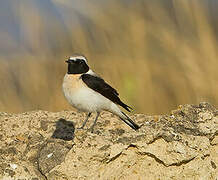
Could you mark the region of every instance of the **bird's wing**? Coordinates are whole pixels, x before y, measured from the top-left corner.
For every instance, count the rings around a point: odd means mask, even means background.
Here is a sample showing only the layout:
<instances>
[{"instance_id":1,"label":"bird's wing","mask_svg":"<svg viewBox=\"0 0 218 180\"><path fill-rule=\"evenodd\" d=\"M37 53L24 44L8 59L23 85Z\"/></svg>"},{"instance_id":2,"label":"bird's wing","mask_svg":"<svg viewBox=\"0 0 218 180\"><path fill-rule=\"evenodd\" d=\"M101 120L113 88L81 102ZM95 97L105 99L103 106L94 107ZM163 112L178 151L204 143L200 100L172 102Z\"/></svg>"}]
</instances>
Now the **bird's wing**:
<instances>
[{"instance_id":1,"label":"bird's wing","mask_svg":"<svg viewBox=\"0 0 218 180\"><path fill-rule=\"evenodd\" d=\"M93 90L99 93L113 102L121 106L127 110L128 111L130 111L129 108L131 109L132 108L122 102L118 96L119 96L118 92L108 84L101 78L98 76L97 76L90 74L84 74L80 76L82 77L81 78L86 85Z\"/></svg>"}]
</instances>

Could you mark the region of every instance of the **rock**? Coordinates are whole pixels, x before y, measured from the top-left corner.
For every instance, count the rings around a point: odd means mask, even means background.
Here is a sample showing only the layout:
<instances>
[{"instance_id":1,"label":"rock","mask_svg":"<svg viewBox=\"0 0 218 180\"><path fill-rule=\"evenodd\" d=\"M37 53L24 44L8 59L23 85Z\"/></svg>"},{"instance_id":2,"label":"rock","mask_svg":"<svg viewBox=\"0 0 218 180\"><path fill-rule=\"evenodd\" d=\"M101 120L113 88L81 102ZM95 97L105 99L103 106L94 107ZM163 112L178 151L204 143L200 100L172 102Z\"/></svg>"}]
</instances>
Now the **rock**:
<instances>
[{"instance_id":1,"label":"rock","mask_svg":"<svg viewBox=\"0 0 218 180\"><path fill-rule=\"evenodd\" d=\"M46 179L50 180L93 179L182 179L208 179L215 180L218 176L218 110L208 103L201 103L198 105L185 105L181 106L176 110L172 111L170 115L154 116L148 116L141 114L132 115L132 119L142 126L138 131L134 131L127 126L115 116L110 113L103 112L96 126L93 134L87 129L75 129L80 126L85 117L85 114L68 111L64 111L55 113L43 111L35 111L17 114L0 113L0 179L29 179L33 180ZM93 123L94 117L93 115L86 126L89 127Z\"/></svg>"},{"instance_id":2,"label":"rock","mask_svg":"<svg viewBox=\"0 0 218 180\"><path fill-rule=\"evenodd\" d=\"M55 167L60 164L64 161L65 157L68 152L72 147L72 145L70 145L66 144L63 140L51 139L52 140L47 140L41 147L39 151L38 152L38 165L39 171L43 174L45 174L49 172Z\"/></svg>"}]
</instances>

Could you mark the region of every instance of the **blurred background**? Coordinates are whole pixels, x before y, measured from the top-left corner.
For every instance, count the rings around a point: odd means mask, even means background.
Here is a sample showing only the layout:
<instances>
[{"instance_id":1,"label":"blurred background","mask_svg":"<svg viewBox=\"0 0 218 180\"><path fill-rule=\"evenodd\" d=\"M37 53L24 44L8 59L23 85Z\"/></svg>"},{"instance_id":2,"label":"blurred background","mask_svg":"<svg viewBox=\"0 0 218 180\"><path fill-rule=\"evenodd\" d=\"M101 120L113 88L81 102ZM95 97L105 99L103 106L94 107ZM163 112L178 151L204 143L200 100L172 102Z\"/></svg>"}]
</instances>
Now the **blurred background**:
<instances>
[{"instance_id":1,"label":"blurred background","mask_svg":"<svg viewBox=\"0 0 218 180\"><path fill-rule=\"evenodd\" d=\"M40 109L51 111L67 110L72 108L63 97L61 86L63 77L66 71L66 66L64 62L71 54L80 53L86 56L92 69L105 78L105 80L118 90L123 101L133 107L135 113L158 114L168 113L180 104L191 103L198 103L202 101L207 101L217 106L218 102L218 57L217 53L218 37L218 0L185 0L181 1L175 0L139 0L135 1L127 0L86 0L82 1L76 0L2 0L0 4L0 111L13 112L21 112Z\"/></svg>"}]
</instances>

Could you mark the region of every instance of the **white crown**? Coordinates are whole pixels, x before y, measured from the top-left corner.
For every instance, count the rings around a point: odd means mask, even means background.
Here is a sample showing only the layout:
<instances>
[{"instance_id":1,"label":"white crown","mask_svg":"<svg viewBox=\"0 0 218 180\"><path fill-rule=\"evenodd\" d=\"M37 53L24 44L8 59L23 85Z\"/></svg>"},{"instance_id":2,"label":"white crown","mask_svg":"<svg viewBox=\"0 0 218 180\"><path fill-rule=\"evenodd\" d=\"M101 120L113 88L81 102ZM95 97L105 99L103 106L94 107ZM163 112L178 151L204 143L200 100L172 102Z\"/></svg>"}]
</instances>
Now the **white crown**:
<instances>
[{"instance_id":1,"label":"white crown","mask_svg":"<svg viewBox=\"0 0 218 180\"><path fill-rule=\"evenodd\" d=\"M84 56L80 55L72 55L74 56L70 56L69 59L75 61L78 59L82 59L83 60L87 63L87 60Z\"/></svg>"}]
</instances>

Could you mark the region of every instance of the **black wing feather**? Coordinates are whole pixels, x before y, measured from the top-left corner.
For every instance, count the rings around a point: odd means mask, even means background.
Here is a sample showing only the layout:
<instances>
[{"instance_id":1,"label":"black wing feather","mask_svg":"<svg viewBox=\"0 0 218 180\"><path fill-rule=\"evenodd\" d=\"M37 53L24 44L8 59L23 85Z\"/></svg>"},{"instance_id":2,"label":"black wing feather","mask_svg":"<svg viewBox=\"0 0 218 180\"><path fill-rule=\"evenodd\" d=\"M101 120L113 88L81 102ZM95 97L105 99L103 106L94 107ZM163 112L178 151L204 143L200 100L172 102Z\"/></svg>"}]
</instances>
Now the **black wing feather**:
<instances>
[{"instance_id":1,"label":"black wing feather","mask_svg":"<svg viewBox=\"0 0 218 180\"><path fill-rule=\"evenodd\" d=\"M96 91L105 97L109 99L113 102L121 106L125 109L130 112L129 107L130 109L132 108L122 102L118 96L119 95L117 91L104 81L102 78L88 74L83 74L81 77L83 81L87 86L95 91Z\"/></svg>"}]
</instances>

